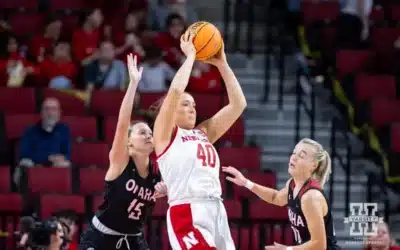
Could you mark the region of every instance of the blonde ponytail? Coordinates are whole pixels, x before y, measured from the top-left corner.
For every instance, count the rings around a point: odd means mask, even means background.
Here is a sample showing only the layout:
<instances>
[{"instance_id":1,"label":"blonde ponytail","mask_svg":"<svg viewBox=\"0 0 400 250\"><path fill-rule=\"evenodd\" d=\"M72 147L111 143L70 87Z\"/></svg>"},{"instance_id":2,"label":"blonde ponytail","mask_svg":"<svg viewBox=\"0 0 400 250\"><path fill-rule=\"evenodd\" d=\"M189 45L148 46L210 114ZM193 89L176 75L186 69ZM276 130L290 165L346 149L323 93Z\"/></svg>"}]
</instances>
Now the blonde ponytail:
<instances>
[{"instance_id":1,"label":"blonde ponytail","mask_svg":"<svg viewBox=\"0 0 400 250\"><path fill-rule=\"evenodd\" d=\"M301 140L301 142L307 144L311 145L315 148L316 152L315 155L315 159L317 163L317 167L314 171L312 175L312 177L316 179L320 184L322 189L324 185L328 180L331 172L331 159L329 153L325 150L323 149L322 145L315 141L311 139L306 138Z\"/></svg>"}]
</instances>

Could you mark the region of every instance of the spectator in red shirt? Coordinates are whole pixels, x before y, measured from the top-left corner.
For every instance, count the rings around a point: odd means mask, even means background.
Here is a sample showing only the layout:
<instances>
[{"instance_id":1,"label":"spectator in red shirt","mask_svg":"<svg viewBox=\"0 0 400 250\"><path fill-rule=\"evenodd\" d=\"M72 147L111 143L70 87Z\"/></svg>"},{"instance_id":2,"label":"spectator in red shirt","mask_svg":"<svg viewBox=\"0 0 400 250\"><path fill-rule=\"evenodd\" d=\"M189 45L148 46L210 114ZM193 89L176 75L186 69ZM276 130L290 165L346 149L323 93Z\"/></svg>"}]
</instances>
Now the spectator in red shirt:
<instances>
[{"instance_id":1,"label":"spectator in red shirt","mask_svg":"<svg viewBox=\"0 0 400 250\"><path fill-rule=\"evenodd\" d=\"M180 46L180 36L184 33L185 29L185 25L184 20L180 15L176 14L171 14L167 17L166 24L168 28L168 32L162 33L155 37L154 44L162 50L164 55L164 59L172 68L178 69L182 63L185 57L181 51Z\"/></svg>"},{"instance_id":2,"label":"spectator in red shirt","mask_svg":"<svg viewBox=\"0 0 400 250\"><path fill-rule=\"evenodd\" d=\"M37 68L24 57L19 51L19 44L18 40L16 36L10 35L6 46L6 58L0 61L0 78L4 79L8 86L19 86L23 84L27 76L35 76L38 72Z\"/></svg>"},{"instance_id":3,"label":"spectator in red shirt","mask_svg":"<svg viewBox=\"0 0 400 250\"><path fill-rule=\"evenodd\" d=\"M97 48L101 38L101 33L100 28L103 21L103 17L102 13L100 9L94 9L86 15L80 28L74 31L72 40L73 54L76 60L83 65L87 65L98 57L98 53Z\"/></svg>"},{"instance_id":4,"label":"spectator in red shirt","mask_svg":"<svg viewBox=\"0 0 400 250\"><path fill-rule=\"evenodd\" d=\"M378 229L377 235L369 237L367 242L368 244L365 249L366 250L400 250L400 247L396 246L395 245L393 240L391 236L389 228L387 224L383 222L384 223L380 223L377 225Z\"/></svg>"},{"instance_id":5,"label":"spectator in red shirt","mask_svg":"<svg viewBox=\"0 0 400 250\"><path fill-rule=\"evenodd\" d=\"M139 20L139 16L135 12L127 13L125 20L124 30L120 30L115 32L114 39L114 44L119 47L116 50L116 57L121 60L125 60L127 54L132 53L138 57L139 61L143 57L145 53L143 48L141 44L141 35L143 27L140 27Z\"/></svg>"},{"instance_id":6,"label":"spectator in red shirt","mask_svg":"<svg viewBox=\"0 0 400 250\"><path fill-rule=\"evenodd\" d=\"M208 64L197 61L194 66L190 80L189 86L188 86L190 90L200 92L220 92L224 89L221 83L221 77L219 71L214 67Z\"/></svg>"},{"instance_id":7,"label":"spectator in red shirt","mask_svg":"<svg viewBox=\"0 0 400 250\"><path fill-rule=\"evenodd\" d=\"M65 210L61 210L56 212L54 215L62 224L67 229L65 234L66 238L70 241L63 250L78 250L78 225L77 227L78 216L76 212L73 210L67 209Z\"/></svg>"},{"instance_id":8,"label":"spectator in red shirt","mask_svg":"<svg viewBox=\"0 0 400 250\"><path fill-rule=\"evenodd\" d=\"M50 87L55 88L71 88L77 75L77 69L75 65L71 59L71 51L70 44L66 42L59 42L54 49L53 55L44 59L40 66L40 72L43 82L47 84L50 83Z\"/></svg>"},{"instance_id":9,"label":"spectator in red shirt","mask_svg":"<svg viewBox=\"0 0 400 250\"><path fill-rule=\"evenodd\" d=\"M62 22L57 18L53 17L49 17L47 21L42 34L39 34L33 37L30 44L30 55L35 58L36 62L40 62L44 59L44 55L52 51L53 47L59 39L62 27Z\"/></svg>"}]
</instances>

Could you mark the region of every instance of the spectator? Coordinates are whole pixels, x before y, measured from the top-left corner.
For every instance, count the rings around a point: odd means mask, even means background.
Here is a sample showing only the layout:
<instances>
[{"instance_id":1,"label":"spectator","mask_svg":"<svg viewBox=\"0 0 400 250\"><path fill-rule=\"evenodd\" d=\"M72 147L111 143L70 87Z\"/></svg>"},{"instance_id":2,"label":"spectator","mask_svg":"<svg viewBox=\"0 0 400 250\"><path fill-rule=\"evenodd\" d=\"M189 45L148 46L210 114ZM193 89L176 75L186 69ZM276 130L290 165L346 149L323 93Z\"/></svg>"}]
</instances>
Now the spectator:
<instances>
[{"instance_id":1,"label":"spectator","mask_svg":"<svg viewBox=\"0 0 400 250\"><path fill-rule=\"evenodd\" d=\"M157 92L166 91L167 82L169 82L173 79L175 72L169 65L162 60L162 54L160 49L153 46L148 49L146 53L146 61L142 64L143 70L142 78L140 82L138 87L140 92Z\"/></svg>"},{"instance_id":2,"label":"spectator","mask_svg":"<svg viewBox=\"0 0 400 250\"><path fill-rule=\"evenodd\" d=\"M196 12L187 4L186 0L165 0L166 3L160 6L153 6L150 17L150 23L153 30L163 31L167 31L169 29L168 22L166 26L166 21L168 17L172 14L176 14L182 17L183 21L190 24L195 22L198 20Z\"/></svg>"},{"instance_id":3,"label":"spectator","mask_svg":"<svg viewBox=\"0 0 400 250\"><path fill-rule=\"evenodd\" d=\"M144 54L144 50L141 43L141 33L142 29L139 24L138 16L134 13L130 12L125 19L124 31L116 31L114 37L115 37L114 41L117 46L116 53L117 58L121 60L125 60L126 56L131 53L137 56L139 63Z\"/></svg>"},{"instance_id":4,"label":"spectator","mask_svg":"<svg viewBox=\"0 0 400 250\"><path fill-rule=\"evenodd\" d=\"M101 38L100 26L101 26L103 21L103 17L102 13L100 9L94 9L85 16L80 29L75 30L73 34L72 43L74 57L78 61L83 65L87 65L98 57L97 48L99 42Z\"/></svg>"},{"instance_id":5,"label":"spectator","mask_svg":"<svg viewBox=\"0 0 400 250\"><path fill-rule=\"evenodd\" d=\"M77 69L71 58L71 51L70 44L66 42L59 42L54 49L53 55L44 59L40 66L40 71L42 80L47 84L50 83L50 87L55 88L69 88L73 87L73 82L77 75Z\"/></svg>"},{"instance_id":6,"label":"spectator","mask_svg":"<svg viewBox=\"0 0 400 250\"><path fill-rule=\"evenodd\" d=\"M185 58L185 57L181 51L180 46L180 36L184 33L185 29L185 24L184 20L180 15L176 14L170 14L166 21L166 26L168 27L168 31L160 34L154 38L154 44L159 48L160 48L165 56L164 59L169 65L175 69L179 68Z\"/></svg>"},{"instance_id":7,"label":"spectator","mask_svg":"<svg viewBox=\"0 0 400 250\"><path fill-rule=\"evenodd\" d=\"M363 46L363 42L368 38L369 34L369 24L368 20L373 6L373 0L343 0L341 6L341 13L338 20L338 25L337 44L339 48L346 49L359 49Z\"/></svg>"},{"instance_id":8,"label":"spectator","mask_svg":"<svg viewBox=\"0 0 400 250\"><path fill-rule=\"evenodd\" d=\"M202 92L219 92L223 90L223 87L221 83L221 77L219 71L214 67L204 63L197 61L194 66L190 80L189 86L190 90Z\"/></svg>"},{"instance_id":9,"label":"spectator","mask_svg":"<svg viewBox=\"0 0 400 250\"><path fill-rule=\"evenodd\" d=\"M35 61L40 62L44 59L44 57L47 53L51 52L54 46L57 42L59 40L62 27L62 23L59 19L54 17L50 17L47 22L44 28L44 32L33 37L31 41L30 48L30 55L35 58Z\"/></svg>"},{"instance_id":10,"label":"spectator","mask_svg":"<svg viewBox=\"0 0 400 250\"><path fill-rule=\"evenodd\" d=\"M66 237L69 243L68 243L64 249L67 250L78 250L78 227L77 225L78 217L77 213L73 210L72 210L66 209L68 210L61 210L55 213L54 216L65 226L67 230Z\"/></svg>"},{"instance_id":11,"label":"spectator","mask_svg":"<svg viewBox=\"0 0 400 250\"><path fill-rule=\"evenodd\" d=\"M24 82L26 77L30 75L32 76L38 73L37 68L31 63L20 53L19 48L19 44L18 40L16 36L11 35L8 37L8 41L6 45L6 54L7 54L5 59L0 61L0 72L1 78L5 78L8 86L21 86Z\"/></svg>"},{"instance_id":12,"label":"spectator","mask_svg":"<svg viewBox=\"0 0 400 250\"><path fill-rule=\"evenodd\" d=\"M62 224L60 222L56 221L57 223L57 229L55 233L51 235L50 240L50 245L47 247L43 249L47 250L60 250L63 244L64 244L65 234Z\"/></svg>"},{"instance_id":13,"label":"spectator","mask_svg":"<svg viewBox=\"0 0 400 250\"><path fill-rule=\"evenodd\" d=\"M86 88L89 94L95 89L118 89L123 90L125 86L127 79L127 72L125 64L121 61L115 59L115 50L114 46L111 42L107 41L103 41L100 46L99 59L93 62L87 66L86 71Z\"/></svg>"},{"instance_id":14,"label":"spectator","mask_svg":"<svg viewBox=\"0 0 400 250\"><path fill-rule=\"evenodd\" d=\"M21 139L20 146L20 166L32 167L35 165L41 165L65 167L70 165L71 139L70 129L64 123L60 122L61 109L59 101L54 98L48 98L42 103L41 118L39 123L27 129Z\"/></svg>"},{"instance_id":15,"label":"spectator","mask_svg":"<svg viewBox=\"0 0 400 250\"><path fill-rule=\"evenodd\" d=\"M378 227L378 232L376 236L372 236L367 240L368 245L366 246L365 250L400 250L400 247L396 246L395 247L394 241L391 236L388 225L385 223L380 223L376 226Z\"/></svg>"}]
</instances>

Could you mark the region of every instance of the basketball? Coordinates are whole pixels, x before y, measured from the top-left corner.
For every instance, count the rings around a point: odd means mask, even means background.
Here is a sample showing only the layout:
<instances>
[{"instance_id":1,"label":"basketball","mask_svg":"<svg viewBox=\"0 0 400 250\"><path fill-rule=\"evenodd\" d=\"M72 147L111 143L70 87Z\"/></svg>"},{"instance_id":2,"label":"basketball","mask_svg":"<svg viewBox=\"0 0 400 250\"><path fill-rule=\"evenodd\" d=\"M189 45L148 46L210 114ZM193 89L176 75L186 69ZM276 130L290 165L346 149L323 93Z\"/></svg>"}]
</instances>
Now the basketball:
<instances>
[{"instance_id":1,"label":"basketball","mask_svg":"<svg viewBox=\"0 0 400 250\"><path fill-rule=\"evenodd\" d=\"M206 60L211 57L215 55L222 47L223 41L220 31L213 24L202 21L194 23L188 27L187 31L191 31L194 35L193 43L196 49L196 60Z\"/></svg>"}]
</instances>

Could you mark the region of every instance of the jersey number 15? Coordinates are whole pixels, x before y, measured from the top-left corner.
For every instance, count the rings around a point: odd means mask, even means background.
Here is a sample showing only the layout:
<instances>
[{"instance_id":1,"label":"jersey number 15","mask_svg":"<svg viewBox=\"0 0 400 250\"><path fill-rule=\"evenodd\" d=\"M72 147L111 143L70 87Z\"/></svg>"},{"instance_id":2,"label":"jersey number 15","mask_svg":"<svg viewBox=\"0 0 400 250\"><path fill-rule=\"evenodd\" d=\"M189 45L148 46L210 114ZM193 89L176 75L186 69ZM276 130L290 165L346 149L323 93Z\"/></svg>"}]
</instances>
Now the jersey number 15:
<instances>
[{"instance_id":1,"label":"jersey number 15","mask_svg":"<svg viewBox=\"0 0 400 250\"><path fill-rule=\"evenodd\" d=\"M134 199L131 203L128 209L129 217L129 219L138 220L139 220L142 213L141 207L144 205L141 201L140 203L137 199Z\"/></svg>"},{"instance_id":2,"label":"jersey number 15","mask_svg":"<svg viewBox=\"0 0 400 250\"><path fill-rule=\"evenodd\" d=\"M207 167L207 166L213 168L216 166L216 158L217 158L215 150L212 144L208 143L203 146L203 145L199 143L197 149L197 158L201 161L202 165L202 166Z\"/></svg>"}]
</instances>

